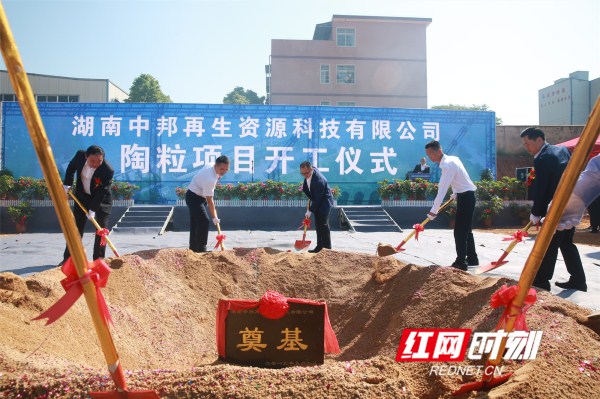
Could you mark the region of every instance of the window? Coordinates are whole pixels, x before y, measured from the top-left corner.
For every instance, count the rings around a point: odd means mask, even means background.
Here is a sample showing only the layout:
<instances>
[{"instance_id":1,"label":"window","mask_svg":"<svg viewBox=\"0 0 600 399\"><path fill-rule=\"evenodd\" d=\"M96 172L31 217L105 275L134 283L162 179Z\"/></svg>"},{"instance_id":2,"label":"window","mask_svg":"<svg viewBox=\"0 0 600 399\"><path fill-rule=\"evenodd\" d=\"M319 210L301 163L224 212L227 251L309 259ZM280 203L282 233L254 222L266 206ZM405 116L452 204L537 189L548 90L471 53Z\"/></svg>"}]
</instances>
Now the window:
<instances>
[{"instance_id":1,"label":"window","mask_svg":"<svg viewBox=\"0 0 600 399\"><path fill-rule=\"evenodd\" d=\"M65 95L60 95L62 96L58 96L58 102L69 102L69 96Z\"/></svg>"},{"instance_id":2,"label":"window","mask_svg":"<svg viewBox=\"0 0 600 399\"><path fill-rule=\"evenodd\" d=\"M58 100L58 96L47 96L47 102L57 102Z\"/></svg>"},{"instance_id":3,"label":"window","mask_svg":"<svg viewBox=\"0 0 600 399\"><path fill-rule=\"evenodd\" d=\"M329 84L330 82L330 66L326 64L321 64L320 69L320 83L323 84Z\"/></svg>"},{"instance_id":4,"label":"window","mask_svg":"<svg viewBox=\"0 0 600 399\"><path fill-rule=\"evenodd\" d=\"M330 102L331 101L321 101L320 104L322 106L327 106L331 105Z\"/></svg>"},{"instance_id":5,"label":"window","mask_svg":"<svg viewBox=\"0 0 600 399\"><path fill-rule=\"evenodd\" d=\"M355 47L355 28L336 28L336 40L337 46L342 47Z\"/></svg>"},{"instance_id":6,"label":"window","mask_svg":"<svg viewBox=\"0 0 600 399\"><path fill-rule=\"evenodd\" d=\"M351 101L339 101L338 103L337 101L337 106L341 106L348 107L355 106L356 104L355 102Z\"/></svg>"},{"instance_id":7,"label":"window","mask_svg":"<svg viewBox=\"0 0 600 399\"><path fill-rule=\"evenodd\" d=\"M47 96L43 96L40 95L36 96L36 101L39 102L46 102L47 100Z\"/></svg>"},{"instance_id":8,"label":"window","mask_svg":"<svg viewBox=\"0 0 600 399\"><path fill-rule=\"evenodd\" d=\"M17 97L13 94L2 94L4 95L0 95L0 101L17 101L16 98Z\"/></svg>"},{"instance_id":9,"label":"window","mask_svg":"<svg viewBox=\"0 0 600 399\"><path fill-rule=\"evenodd\" d=\"M70 95L69 98L69 102L79 102L79 95Z\"/></svg>"},{"instance_id":10,"label":"window","mask_svg":"<svg viewBox=\"0 0 600 399\"><path fill-rule=\"evenodd\" d=\"M337 65L336 69L337 83L340 84L355 84L355 65Z\"/></svg>"}]
</instances>

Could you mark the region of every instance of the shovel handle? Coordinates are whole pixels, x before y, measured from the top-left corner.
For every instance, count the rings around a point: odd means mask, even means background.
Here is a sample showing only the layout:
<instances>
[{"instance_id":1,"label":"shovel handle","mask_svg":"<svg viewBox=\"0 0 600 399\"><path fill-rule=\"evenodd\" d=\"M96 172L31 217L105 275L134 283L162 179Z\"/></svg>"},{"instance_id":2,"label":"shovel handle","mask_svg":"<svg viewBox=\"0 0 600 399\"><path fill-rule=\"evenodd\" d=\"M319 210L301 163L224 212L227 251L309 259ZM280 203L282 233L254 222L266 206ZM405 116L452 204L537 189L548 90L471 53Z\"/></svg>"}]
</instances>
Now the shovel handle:
<instances>
[{"instance_id":1,"label":"shovel handle","mask_svg":"<svg viewBox=\"0 0 600 399\"><path fill-rule=\"evenodd\" d=\"M438 212L438 216L441 211L442 211L449 205L452 203L453 199L450 199L444 203L439 209ZM403 241L403 243L405 243L413 237L416 233L417 229L413 229L413 230ZM427 218L422 222L421 221L420 226L423 227L432 220L428 218Z\"/></svg>"},{"instance_id":2,"label":"shovel handle","mask_svg":"<svg viewBox=\"0 0 600 399\"><path fill-rule=\"evenodd\" d=\"M72 198L79 206L83 212L87 215L88 211L83 205L77 198L72 191L69 191L69 194ZM106 241L111 249L115 255L115 256L120 257L120 256L116 248L111 241L108 236L105 236ZM102 229L102 228L93 217L89 218L95 227L97 231L103 230Z\"/></svg>"}]
</instances>

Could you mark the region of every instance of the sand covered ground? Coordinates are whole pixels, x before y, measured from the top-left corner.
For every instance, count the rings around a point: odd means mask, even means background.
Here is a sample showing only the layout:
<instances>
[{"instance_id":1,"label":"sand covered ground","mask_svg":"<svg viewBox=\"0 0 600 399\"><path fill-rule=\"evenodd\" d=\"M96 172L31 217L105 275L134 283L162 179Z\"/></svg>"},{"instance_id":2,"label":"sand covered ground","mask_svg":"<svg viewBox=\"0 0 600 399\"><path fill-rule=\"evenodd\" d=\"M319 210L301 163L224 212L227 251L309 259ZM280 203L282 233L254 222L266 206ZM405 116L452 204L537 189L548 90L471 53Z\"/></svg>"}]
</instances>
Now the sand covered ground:
<instances>
[{"instance_id":1,"label":"sand covered ground","mask_svg":"<svg viewBox=\"0 0 600 399\"><path fill-rule=\"evenodd\" d=\"M515 284L512 280L476 276L450 268L407 265L395 259L355 253L324 251L318 254L280 252L272 249L256 248L201 254L182 249L147 250L107 260L112 270L108 285L103 291L115 323L112 333L130 389L154 389L164 398L446 398L463 383L480 378L442 377L428 376L431 363L396 363L394 359L402 330L406 328L468 328L478 331L493 331L502 310L489 308L489 297L504 284ZM46 328L43 322L30 320L58 300L64 292L59 282L64 277L57 267L26 278L10 273L0 273L0 396L8 398L85 398L88 392L113 388L85 301L81 299L58 321ZM231 365L218 360L215 339L215 318L218 299L258 299L268 290L278 291L285 296L327 301L331 321L342 351L340 355L326 355L325 364L320 366L264 369ZM530 330L543 330L544 334L536 360L522 363L504 362L505 369L516 372L509 381L486 394L491 398L593 398L600 392L600 336L582 323L590 311L546 292L540 292L537 303L526 313ZM476 392L463 397L486 397Z\"/></svg>"}]
</instances>

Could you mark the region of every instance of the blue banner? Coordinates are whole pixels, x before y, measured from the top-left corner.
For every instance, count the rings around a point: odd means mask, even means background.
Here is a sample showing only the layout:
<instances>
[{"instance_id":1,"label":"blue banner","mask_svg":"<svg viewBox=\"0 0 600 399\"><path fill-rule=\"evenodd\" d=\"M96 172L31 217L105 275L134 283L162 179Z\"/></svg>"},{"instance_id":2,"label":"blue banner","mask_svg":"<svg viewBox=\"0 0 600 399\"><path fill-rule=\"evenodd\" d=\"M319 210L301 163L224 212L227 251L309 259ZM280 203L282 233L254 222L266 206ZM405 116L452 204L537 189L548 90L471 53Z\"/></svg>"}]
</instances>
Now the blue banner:
<instances>
[{"instance_id":1,"label":"blue banner","mask_svg":"<svg viewBox=\"0 0 600 399\"><path fill-rule=\"evenodd\" d=\"M143 188L135 199L142 202L169 203L176 200L175 187L187 185L196 172L222 154L231 158L230 172L222 178L222 183L273 180L300 183L299 163L308 159L323 172L331 184L340 186L344 194L339 203L378 203L376 182L385 179L404 179L425 154L424 145L434 139L440 141L446 154L459 156L474 181L478 180L482 171L488 167L495 176L495 114L489 112L412 109L314 106L297 106L116 103L37 103L61 176L76 151L94 144L104 148L107 159L115 169L115 180L139 185ZM17 176L43 177L18 104L4 101L2 109L3 165ZM434 182L439 179L439 168L428 160Z\"/></svg>"}]
</instances>

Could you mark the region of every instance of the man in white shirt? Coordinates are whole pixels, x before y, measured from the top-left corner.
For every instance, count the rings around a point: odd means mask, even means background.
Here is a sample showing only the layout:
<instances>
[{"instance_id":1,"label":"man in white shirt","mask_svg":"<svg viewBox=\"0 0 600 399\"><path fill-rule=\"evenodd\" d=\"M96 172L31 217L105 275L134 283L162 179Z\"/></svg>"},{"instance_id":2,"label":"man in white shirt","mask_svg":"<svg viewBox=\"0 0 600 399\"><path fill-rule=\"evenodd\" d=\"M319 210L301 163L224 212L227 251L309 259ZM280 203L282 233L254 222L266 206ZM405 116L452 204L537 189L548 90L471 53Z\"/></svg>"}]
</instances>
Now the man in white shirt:
<instances>
[{"instance_id":1,"label":"man in white shirt","mask_svg":"<svg viewBox=\"0 0 600 399\"><path fill-rule=\"evenodd\" d=\"M455 244L457 257L452 266L466 271L469 266L477 266L479 263L472 232L472 221L476 202L475 195L476 187L470 178L459 158L454 156L445 155L439 142L434 140L425 145L426 154L432 162L439 163L442 174L438 186L438 191L433 206L428 214L428 218L432 220L436 218L443 200L449 188L453 188L451 197L457 200L457 210L454 231Z\"/></svg>"},{"instance_id":2,"label":"man in white shirt","mask_svg":"<svg viewBox=\"0 0 600 399\"><path fill-rule=\"evenodd\" d=\"M230 162L227 156L221 155L216 160L214 166L208 166L198 172L194 177L188 187L186 194L186 203L189 209L190 215L190 228L189 249L195 252L207 252L207 248L209 225L210 219L206 209L206 204L215 225L220 223L215 206L213 198L216 185L219 179L228 172L230 166Z\"/></svg>"}]
</instances>

